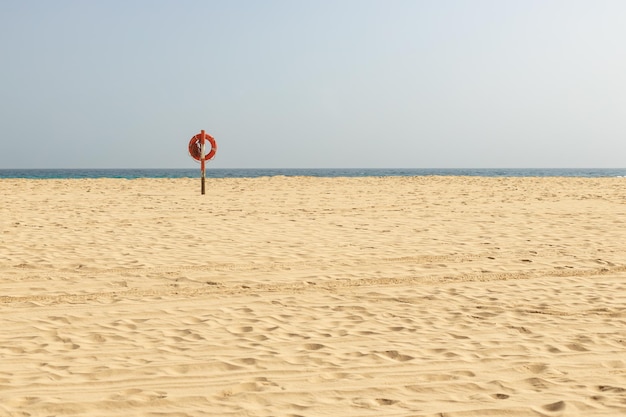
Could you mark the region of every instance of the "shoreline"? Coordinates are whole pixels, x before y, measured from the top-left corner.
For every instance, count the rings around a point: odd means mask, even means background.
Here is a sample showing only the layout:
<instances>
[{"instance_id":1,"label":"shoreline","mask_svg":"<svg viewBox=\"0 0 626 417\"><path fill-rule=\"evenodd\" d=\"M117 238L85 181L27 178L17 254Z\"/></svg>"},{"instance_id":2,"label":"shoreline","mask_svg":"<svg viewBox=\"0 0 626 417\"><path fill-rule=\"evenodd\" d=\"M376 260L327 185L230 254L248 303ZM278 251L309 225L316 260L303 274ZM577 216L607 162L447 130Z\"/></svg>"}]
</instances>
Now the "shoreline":
<instances>
[{"instance_id":1,"label":"shoreline","mask_svg":"<svg viewBox=\"0 0 626 417\"><path fill-rule=\"evenodd\" d=\"M370 177L390 177L394 176L405 177L452 176L491 177L504 177L539 178L543 177L626 178L626 168L279 168L226 168L222 169L209 167L206 172L208 178L250 178L280 176L300 176L322 178L351 177L365 178ZM0 179L9 178L23 178L27 179L46 178L68 179L73 178L124 178L128 179L143 178L196 178L200 177L199 168L157 169L110 169L0 169Z\"/></svg>"}]
</instances>

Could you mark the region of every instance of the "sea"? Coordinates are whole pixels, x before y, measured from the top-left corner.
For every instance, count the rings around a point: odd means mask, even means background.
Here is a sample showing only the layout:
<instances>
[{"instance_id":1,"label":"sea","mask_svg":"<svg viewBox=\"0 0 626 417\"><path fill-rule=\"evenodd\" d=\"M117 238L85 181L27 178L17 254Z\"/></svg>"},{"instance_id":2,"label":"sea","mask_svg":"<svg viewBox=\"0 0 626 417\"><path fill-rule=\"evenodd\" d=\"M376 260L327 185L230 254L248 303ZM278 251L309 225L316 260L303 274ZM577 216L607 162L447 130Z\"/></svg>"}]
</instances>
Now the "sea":
<instances>
[{"instance_id":1,"label":"sea","mask_svg":"<svg viewBox=\"0 0 626 417\"><path fill-rule=\"evenodd\" d=\"M206 178L249 178L279 176L340 177L378 177L401 176L467 176L490 177L583 177L587 178L608 177L619 177L626 178L626 168L599 169L595 168L584 169L580 168L460 168L449 169L443 168L391 168L387 169L375 168L328 168L322 169L300 168L277 169L257 168L247 168L239 169L232 168L228 169L206 169ZM146 178L197 178L201 175L199 168L191 169L183 169L0 169L0 178L49 179L113 178L129 179Z\"/></svg>"}]
</instances>

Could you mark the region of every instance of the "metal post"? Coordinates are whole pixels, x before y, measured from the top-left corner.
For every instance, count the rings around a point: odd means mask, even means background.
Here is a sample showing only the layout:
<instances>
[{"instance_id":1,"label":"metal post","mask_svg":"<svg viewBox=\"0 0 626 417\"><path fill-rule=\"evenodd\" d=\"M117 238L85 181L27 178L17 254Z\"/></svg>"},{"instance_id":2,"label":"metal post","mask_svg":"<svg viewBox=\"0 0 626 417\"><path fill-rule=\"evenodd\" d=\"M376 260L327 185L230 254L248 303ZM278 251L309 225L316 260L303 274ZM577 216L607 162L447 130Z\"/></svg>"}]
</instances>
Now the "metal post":
<instances>
[{"instance_id":1,"label":"metal post","mask_svg":"<svg viewBox=\"0 0 626 417\"><path fill-rule=\"evenodd\" d=\"M205 149L205 139L206 139L204 130L201 130L200 140L201 148L200 156L201 168L201 194L204 195L205 193L205 154L206 156Z\"/></svg>"}]
</instances>

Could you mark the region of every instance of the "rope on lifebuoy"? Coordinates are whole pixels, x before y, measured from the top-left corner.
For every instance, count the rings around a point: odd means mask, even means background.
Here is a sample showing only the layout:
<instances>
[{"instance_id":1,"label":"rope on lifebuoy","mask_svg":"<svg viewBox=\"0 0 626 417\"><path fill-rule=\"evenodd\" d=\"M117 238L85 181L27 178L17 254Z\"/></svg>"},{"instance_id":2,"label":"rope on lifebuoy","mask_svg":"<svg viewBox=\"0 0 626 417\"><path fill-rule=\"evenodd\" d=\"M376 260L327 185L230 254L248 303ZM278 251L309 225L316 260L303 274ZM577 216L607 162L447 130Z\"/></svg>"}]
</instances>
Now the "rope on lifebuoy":
<instances>
[{"instance_id":1,"label":"rope on lifebuoy","mask_svg":"<svg viewBox=\"0 0 626 417\"><path fill-rule=\"evenodd\" d=\"M197 161L201 161L201 134L197 134L192 137L189 143L188 148L190 156ZM209 143L212 149L205 155L204 160L206 161L210 160L214 157L216 153L217 147L215 139L211 136L205 132L205 138Z\"/></svg>"}]
</instances>

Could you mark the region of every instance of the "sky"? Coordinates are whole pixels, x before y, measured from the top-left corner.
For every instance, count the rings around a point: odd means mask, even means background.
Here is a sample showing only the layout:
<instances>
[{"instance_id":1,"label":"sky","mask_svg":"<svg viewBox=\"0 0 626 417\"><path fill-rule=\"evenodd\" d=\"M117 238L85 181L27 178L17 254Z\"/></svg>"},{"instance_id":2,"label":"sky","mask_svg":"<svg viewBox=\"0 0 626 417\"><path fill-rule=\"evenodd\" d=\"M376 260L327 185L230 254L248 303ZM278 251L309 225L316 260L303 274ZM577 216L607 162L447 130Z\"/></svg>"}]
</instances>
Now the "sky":
<instances>
[{"instance_id":1,"label":"sky","mask_svg":"<svg viewBox=\"0 0 626 417\"><path fill-rule=\"evenodd\" d=\"M207 168L626 168L626 0L329 0L1 0L0 7L0 168L191 168L197 166L187 153L188 140L203 128L216 139L219 150Z\"/></svg>"}]
</instances>

